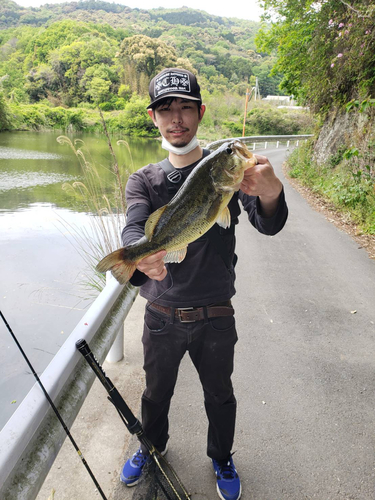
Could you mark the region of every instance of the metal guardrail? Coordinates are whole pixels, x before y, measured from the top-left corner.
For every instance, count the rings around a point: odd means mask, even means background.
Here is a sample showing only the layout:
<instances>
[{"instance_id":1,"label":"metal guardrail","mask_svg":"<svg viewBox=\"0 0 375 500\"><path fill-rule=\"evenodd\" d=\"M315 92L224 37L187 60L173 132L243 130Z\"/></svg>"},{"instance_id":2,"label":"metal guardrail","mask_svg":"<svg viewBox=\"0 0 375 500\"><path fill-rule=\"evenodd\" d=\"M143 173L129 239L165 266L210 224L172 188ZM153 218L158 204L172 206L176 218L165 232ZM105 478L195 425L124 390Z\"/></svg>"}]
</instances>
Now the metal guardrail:
<instances>
[{"instance_id":1,"label":"metal guardrail","mask_svg":"<svg viewBox=\"0 0 375 500\"><path fill-rule=\"evenodd\" d=\"M99 361L103 362L138 293L138 289L131 286L122 286L114 279L109 279L106 286L80 321L41 376L41 381L60 412L68 428L72 425L96 376L75 348L75 342L81 338L89 342ZM66 437L66 434L45 397L37 382L27 395L0 433L0 500L30 500L36 497Z\"/></svg>"},{"instance_id":2,"label":"metal guardrail","mask_svg":"<svg viewBox=\"0 0 375 500\"><path fill-rule=\"evenodd\" d=\"M289 146L288 142L301 140L306 139L313 137L313 134L308 134L304 135L279 135L259 136L255 136L237 137L224 139L216 141L209 143L206 147L213 150L217 149L220 145L226 142L234 140L238 140L246 144L251 143L255 144L259 143L263 143L276 142L276 143L287 142L288 147Z\"/></svg>"}]
</instances>

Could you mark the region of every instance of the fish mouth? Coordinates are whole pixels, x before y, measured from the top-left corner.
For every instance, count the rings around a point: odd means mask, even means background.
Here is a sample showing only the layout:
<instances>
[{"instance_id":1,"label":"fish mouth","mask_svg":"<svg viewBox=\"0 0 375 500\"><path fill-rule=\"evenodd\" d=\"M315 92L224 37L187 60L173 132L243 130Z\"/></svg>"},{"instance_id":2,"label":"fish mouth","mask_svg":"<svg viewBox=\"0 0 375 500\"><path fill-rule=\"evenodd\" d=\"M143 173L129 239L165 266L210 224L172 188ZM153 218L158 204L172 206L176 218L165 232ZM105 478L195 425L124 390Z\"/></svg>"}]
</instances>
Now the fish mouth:
<instances>
[{"instance_id":1,"label":"fish mouth","mask_svg":"<svg viewBox=\"0 0 375 500\"><path fill-rule=\"evenodd\" d=\"M249 151L245 144L239 141L235 141L233 145L233 148L236 154L241 160L246 161L249 159L253 158L253 154Z\"/></svg>"}]
</instances>

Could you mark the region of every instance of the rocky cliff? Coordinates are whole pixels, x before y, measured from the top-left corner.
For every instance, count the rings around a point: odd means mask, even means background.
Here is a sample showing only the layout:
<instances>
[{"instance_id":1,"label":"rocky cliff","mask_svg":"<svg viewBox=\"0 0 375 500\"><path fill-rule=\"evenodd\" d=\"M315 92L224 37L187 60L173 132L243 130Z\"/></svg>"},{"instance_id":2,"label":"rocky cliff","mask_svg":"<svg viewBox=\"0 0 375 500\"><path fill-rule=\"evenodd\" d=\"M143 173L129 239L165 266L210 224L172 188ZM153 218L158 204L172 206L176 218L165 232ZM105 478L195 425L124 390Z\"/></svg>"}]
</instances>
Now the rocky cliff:
<instances>
[{"instance_id":1,"label":"rocky cliff","mask_svg":"<svg viewBox=\"0 0 375 500\"><path fill-rule=\"evenodd\" d=\"M359 158L368 159L369 148L375 146L375 117L374 108L372 107L363 112L356 110L351 112L337 111L331 114L325 121L321 129L314 148L314 157L318 164L323 164L328 162L333 155L340 155L346 150L352 148L358 149L359 153ZM374 163L370 166L374 170Z\"/></svg>"}]
</instances>

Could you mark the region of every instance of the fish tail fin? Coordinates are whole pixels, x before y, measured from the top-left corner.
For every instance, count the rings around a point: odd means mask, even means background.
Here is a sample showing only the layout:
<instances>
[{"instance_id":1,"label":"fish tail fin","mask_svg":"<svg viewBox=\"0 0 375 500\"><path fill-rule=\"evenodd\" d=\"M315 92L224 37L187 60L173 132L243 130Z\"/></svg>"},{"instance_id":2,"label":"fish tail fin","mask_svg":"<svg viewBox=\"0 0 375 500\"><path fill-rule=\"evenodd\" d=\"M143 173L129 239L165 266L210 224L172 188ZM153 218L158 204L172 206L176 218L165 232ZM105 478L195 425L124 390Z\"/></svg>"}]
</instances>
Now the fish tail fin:
<instances>
[{"instance_id":1,"label":"fish tail fin","mask_svg":"<svg viewBox=\"0 0 375 500\"><path fill-rule=\"evenodd\" d=\"M126 258L126 248L121 248L111 253L105 257L97 264L96 269L98 272L103 273L110 270L112 274L117 280L121 284L125 284L129 281L133 274L136 268L136 263Z\"/></svg>"}]
</instances>

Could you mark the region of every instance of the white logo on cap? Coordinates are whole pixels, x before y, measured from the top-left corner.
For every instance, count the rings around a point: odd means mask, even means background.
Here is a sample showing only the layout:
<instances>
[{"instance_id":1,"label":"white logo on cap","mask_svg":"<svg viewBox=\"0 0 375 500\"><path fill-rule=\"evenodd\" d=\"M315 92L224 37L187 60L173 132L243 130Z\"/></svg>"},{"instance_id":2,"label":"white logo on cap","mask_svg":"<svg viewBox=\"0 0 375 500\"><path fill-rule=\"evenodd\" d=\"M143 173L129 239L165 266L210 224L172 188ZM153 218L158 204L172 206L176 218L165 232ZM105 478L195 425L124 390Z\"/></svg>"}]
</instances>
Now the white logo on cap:
<instances>
[{"instance_id":1,"label":"white logo on cap","mask_svg":"<svg viewBox=\"0 0 375 500\"><path fill-rule=\"evenodd\" d=\"M155 80L154 89L155 99L162 95L166 93L172 93L179 92L190 93L190 79L188 73L180 73L175 71L173 72L165 73Z\"/></svg>"},{"instance_id":2,"label":"white logo on cap","mask_svg":"<svg viewBox=\"0 0 375 500\"><path fill-rule=\"evenodd\" d=\"M180 81L179 78L175 77L171 77L170 80L171 85L175 86L179 86L178 85Z\"/></svg>"}]
</instances>

